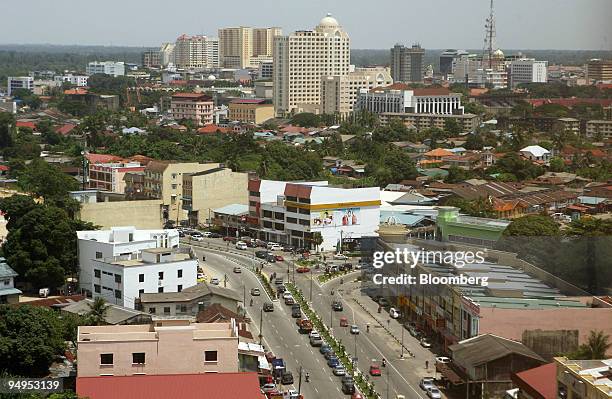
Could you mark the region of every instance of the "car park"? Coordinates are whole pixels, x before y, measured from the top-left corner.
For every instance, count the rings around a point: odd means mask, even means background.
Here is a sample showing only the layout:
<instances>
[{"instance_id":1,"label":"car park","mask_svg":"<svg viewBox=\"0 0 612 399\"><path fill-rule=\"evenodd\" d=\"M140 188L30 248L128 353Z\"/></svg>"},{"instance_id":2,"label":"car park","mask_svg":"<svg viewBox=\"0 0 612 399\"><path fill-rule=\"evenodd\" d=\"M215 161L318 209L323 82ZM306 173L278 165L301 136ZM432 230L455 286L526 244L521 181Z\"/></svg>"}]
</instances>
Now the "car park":
<instances>
[{"instance_id":1,"label":"car park","mask_svg":"<svg viewBox=\"0 0 612 399\"><path fill-rule=\"evenodd\" d=\"M241 268L239 267L234 267L233 270L234 273L240 274L241 272Z\"/></svg>"},{"instance_id":2,"label":"car park","mask_svg":"<svg viewBox=\"0 0 612 399\"><path fill-rule=\"evenodd\" d=\"M273 303L269 302L265 302L263 305L263 311L266 312L272 312L274 311L274 307Z\"/></svg>"},{"instance_id":3,"label":"car park","mask_svg":"<svg viewBox=\"0 0 612 399\"><path fill-rule=\"evenodd\" d=\"M353 324L353 325L350 326L350 333L354 335L356 335L360 333L359 327L358 326Z\"/></svg>"},{"instance_id":4,"label":"car park","mask_svg":"<svg viewBox=\"0 0 612 399\"><path fill-rule=\"evenodd\" d=\"M398 319L400 317L400 313L394 308L390 308L389 313L390 317L393 319Z\"/></svg>"},{"instance_id":5,"label":"car park","mask_svg":"<svg viewBox=\"0 0 612 399\"><path fill-rule=\"evenodd\" d=\"M423 377L420 382L419 385L422 390L427 391L428 391L429 388L434 387L434 381L432 377Z\"/></svg>"},{"instance_id":6,"label":"car park","mask_svg":"<svg viewBox=\"0 0 612 399\"><path fill-rule=\"evenodd\" d=\"M237 241L235 245L236 249L243 250L247 250L248 248L248 247L246 243L242 241Z\"/></svg>"},{"instance_id":7,"label":"car park","mask_svg":"<svg viewBox=\"0 0 612 399\"><path fill-rule=\"evenodd\" d=\"M434 386L430 388L429 388L427 392L427 396L431 399L441 399L441 394L440 390L436 387Z\"/></svg>"},{"instance_id":8,"label":"car park","mask_svg":"<svg viewBox=\"0 0 612 399\"><path fill-rule=\"evenodd\" d=\"M333 370L334 375L338 376L342 376L346 375L346 369L341 365L337 365Z\"/></svg>"},{"instance_id":9,"label":"car park","mask_svg":"<svg viewBox=\"0 0 612 399\"><path fill-rule=\"evenodd\" d=\"M218 278L213 278L210 280L210 284L217 285L221 284L220 283L220 279Z\"/></svg>"},{"instance_id":10,"label":"car park","mask_svg":"<svg viewBox=\"0 0 612 399\"><path fill-rule=\"evenodd\" d=\"M338 260L347 260L348 258L349 257L341 253L336 253L335 255L334 253L333 259Z\"/></svg>"},{"instance_id":11,"label":"car park","mask_svg":"<svg viewBox=\"0 0 612 399\"><path fill-rule=\"evenodd\" d=\"M332 309L335 311L341 311L343 310L343 306L341 301L335 300L332 304Z\"/></svg>"}]
</instances>

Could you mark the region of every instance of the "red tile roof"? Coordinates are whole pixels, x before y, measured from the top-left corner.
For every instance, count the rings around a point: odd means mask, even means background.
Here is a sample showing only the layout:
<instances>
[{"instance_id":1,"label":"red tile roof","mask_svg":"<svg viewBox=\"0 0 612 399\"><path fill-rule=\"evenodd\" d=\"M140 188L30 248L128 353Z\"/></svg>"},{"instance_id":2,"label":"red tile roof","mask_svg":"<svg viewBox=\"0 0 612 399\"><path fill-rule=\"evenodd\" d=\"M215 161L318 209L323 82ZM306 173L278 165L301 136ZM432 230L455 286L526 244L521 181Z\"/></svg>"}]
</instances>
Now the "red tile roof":
<instances>
[{"instance_id":1,"label":"red tile roof","mask_svg":"<svg viewBox=\"0 0 612 399\"><path fill-rule=\"evenodd\" d=\"M88 90L84 88L73 88L75 89L70 89L64 90L64 95L83 95L88 94Z\"/></svg>"},{"instance_id":2,"label":"red tile roof","mask_svg":"<svg viewBox=\"0 0 612 399\"><path fill-rule=\"evenodd\" d=\"M85 155L89 162L93 164L98 163L109 163L115 161L121 161L122 159L121 157L113 155L105 154L101 154L89 153Z\"/></svg>"},{"instance_id":3,"label":"red tile roof","mask_svg":"<svg viewBox=\"0 0 612 399\"><path fill-rule=\"evenodd\" d=\"M227 322L234 318L238 322L243 322L247 320L245 318L230 310L217 303L214 303L199 312L196 316L196 321L200 323Z\"/></svg>"},{"instance_id":4,"label":"red tile roof","mask_svg":"<svg viewBox=\"0 0 612 399\"><path fill-rule=\"evenodd\" d=\"M4 165L0 165L0 171L7 171L11 169L8 166Z\"/></svg>"},{"instance_id":5,"label":"red tile roof","mask_svg":"<svg viewBox=\"0 0 612 399\"><path fill-rule=\"evenodd\" d=\"M230 102L236 104L261 104L266 102L268 100L264 99L255 98L253 99L244 99L240 98L242 99L234 99Z\"/></svg>"},{"instance_id":6,"label":"red tile roof","mask_svg":"<svg viewBox=\"0 0 612 399\"><path fill-rule=\"evenodd\" d=\"M564 106L570 108L578 104L599 104L605 107L612 105L612 99L588 98L554 98L550 99L546 98L540 99L527 99L526 101L535 107L537 107L546 104L556 104Z\"/></svg>"},{"instance_id":7,"label":"red tile roof","mask_svg":"<svg viewBox=\"0 0 612 399\"><path fill-rule=\"evenodd\" d=\"M37 129L36 128L36 126L35 122L29 121L16 121L16 127L19 128L23 127L24 128L29 128L33 130Z\"/></svg>"},{"instance_id":8,"label":"red tile roof","mask_svg":"<svg viewBox=\"0 0 612 399\"><path fill-rule=\"evenodd\" d=\"M172 95L172 99L185 100L191 100L208 101L212 101L211 97L201 93L176 93Z\"/></svg>"},{"instance_id":9,"label":"red tile roof","mask_svg":"<svg viewBox=\"0 0 612 399\"><path fill-rule=\"evenodd\" d=\"M77 393L79 397L87 397L91 399L165 399L170 398L193 399L265 399L265 396L261 393L257 373L217 373L195 374L115 376L83 377L77 377Z\"/></svg>"},{"instance_id":10,"label":"red tile roof","mask_svg":"<svg viewBox=\"0 0 612 399\"><path fill-rule=\"evenodd\" d=\"M430 87L428 88L421 88L413 89L415 97L416 96L431 96L444 95L448 95L452 92L447 88L441 87Z\"/></svg>"},{"instance_id":11,"label":"red tile roof","mask_svg":"<svg viewBox=\"0 0 612 399\"><path fill-rule=\"evenodd\" d=\"M20 302L19 305L26 305L42 307L53 307L57 306L66 305L73 303L79 302L85 299L85 297L81 295L72 295L70 296L60 296L51 298L47 298L24 302Z\"/></svg>"},{"instance_id":12,"label":"red tile roof","mask_svg":"<svg viewBox=\"0 0 612 399\"><path fill-rule=\"evenodd\" d=\"M511 378L514 383L520 390L525 392L531 397L535 399L555 399L557 396L557 380L556 375L557 371L555 363L551 363L514 374Z\"/></svg>"},{"instance_id":13,"label":"red tile roof","mask_svg":"<svg viewBox=\"0 0 612 399\"><path fill-rule=\"evenodd\" d=\"M77 125L75 124L68 123L61 126L59 126L56 128L56 132L59 134L64 135L64 136L69 134L73 129L77 127Z\"/></svg>"},{"instance_id":14,"label":"red tile roof","mask_svg":"<svg viewBox=\"0 0 612 399\"><path fill-rule=\"evenodd\" d=\"M223 133L227 133L231 131L231 129L220 127L214 124L210 124L205 126L198 129L197 132L201 134L206 134Z\"/></svg>"}]
</instances>

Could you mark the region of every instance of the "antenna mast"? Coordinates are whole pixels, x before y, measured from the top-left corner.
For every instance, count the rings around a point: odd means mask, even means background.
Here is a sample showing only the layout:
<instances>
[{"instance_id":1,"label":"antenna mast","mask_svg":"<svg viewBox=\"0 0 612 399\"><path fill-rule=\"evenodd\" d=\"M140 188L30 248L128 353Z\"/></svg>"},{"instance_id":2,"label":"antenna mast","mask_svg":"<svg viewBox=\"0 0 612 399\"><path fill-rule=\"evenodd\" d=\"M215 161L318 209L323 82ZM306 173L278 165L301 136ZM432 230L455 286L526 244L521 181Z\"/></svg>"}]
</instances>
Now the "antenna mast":
<instances>
[{"instance_id":1,"label":"antenna mast","mask_svg":"<svg viewBox=\"0 0 612 399\"><path fill-rule=\"evenodd\" d=\"M495 24L494 13L493 0L490 0L490 13L488 18L486 19L485 28L486 33L485 34L483 54L483 60L486 52L488 59L488 63L489 69L492 69L493 52L494 48L495 34Z\"/></svg>"}]
</instances>

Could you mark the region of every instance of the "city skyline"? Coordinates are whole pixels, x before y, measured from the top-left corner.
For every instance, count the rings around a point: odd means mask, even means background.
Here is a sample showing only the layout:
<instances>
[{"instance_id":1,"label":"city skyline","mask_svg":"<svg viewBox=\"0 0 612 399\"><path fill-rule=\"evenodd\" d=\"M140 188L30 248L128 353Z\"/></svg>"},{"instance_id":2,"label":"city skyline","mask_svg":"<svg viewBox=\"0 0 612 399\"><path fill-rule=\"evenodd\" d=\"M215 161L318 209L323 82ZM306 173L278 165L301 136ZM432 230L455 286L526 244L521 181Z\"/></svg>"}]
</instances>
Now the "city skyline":
<instances>
[{"instance_id":1,"label":"city skyline","mask_svg":"<svg viewBox=\"0 0 612 399\"><path fill-rule=\"evenodd\" d=\"M233 26L280 26L285 34L297 30L312 29L326 12L332 13L351 37L351 47L357 49L386 49L397 43L409 44L417 42L430 49L457 48L480 49L483 45L485 20L489 11L489 0L471 1L469 5L449 0L436 0L425 3L402 3L386 0L377 3L380 13L374 10L363 17L362 12L368 5L359 6L359 2L342 0L331 3L317 0L306 3L286 3L276 0L269 0L269 7L249 8L244 0L237 0L231 14L220 7L212 10L209 5L188 1L186 6L190 11L184 15L168 13L160 0L149 1L144 12L142 2L128 3L110 0L102 6L91 6L87 15L69 19L69 23L58 25L52 15L60 16L57 5L40 0L26 0L19 5L28 9L30 29L25 32L20 19L6 20L0 30L1 44L44 44L67 45L75 44L155 47L164 42L174 41L181 33L216 36L219 28ZM606 0L542 0L536 3L525 0L510 2L496 1L495 8L497 34L496 47L507 49L612 50L611 31L608 22L612 13L612 3ZM62 10L79 8L77 0L62 0ZM362 29L365 23L369 29Z\"/></svg>"}]
</instances>

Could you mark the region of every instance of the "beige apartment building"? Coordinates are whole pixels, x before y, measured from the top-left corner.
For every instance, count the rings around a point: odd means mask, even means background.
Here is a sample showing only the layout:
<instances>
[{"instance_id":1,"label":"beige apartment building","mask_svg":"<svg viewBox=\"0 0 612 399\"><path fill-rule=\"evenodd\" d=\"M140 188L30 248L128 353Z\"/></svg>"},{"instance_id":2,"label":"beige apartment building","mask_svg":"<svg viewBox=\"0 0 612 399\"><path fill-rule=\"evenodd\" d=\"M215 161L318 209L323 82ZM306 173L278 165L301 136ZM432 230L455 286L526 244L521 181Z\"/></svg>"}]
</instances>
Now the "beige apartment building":
<instances>
[{"instance_id":1,"label":"beige apartment building","mask_svg":"<svg viewBox=\"0 0 612 399\"><path fill-rule=\"evenodd\" d=\"M238 121L247 123L260 124L270 119L274 118L274 108L273 104L265 99L235 99L230 102L228 106L229 118L232 121Z\"/></svg>"},{"instance_id":2,"label":"beige apartment building","mask_svg":"<svg viewBox=\"0 0 612 399\"><path fill-rule=\"evenodd\" d=\"M274 41L274 63L273 70L275 114L281 116L294 112L311 112L320 113L321 101L321 80L323 76L343 76L349 74L350 56L350 40L348 35L334 18L330 14L322 18L318 26L311 30L297 31L288 36L275 36Z\"/></svg>"},{"instance_id":3,"label":"beige apartment building","mask_svg":"<svg viewBox=\"0 0 612 399\"><path fill-rule=\"evenodd\" d=\"M232 27L222 28L218 30L219 40L219 49L221 62L221 66L228 68L242 68L257 67L261 61L272 60L272 46L274 36L283 34L279 27L255 28L242 26L240 27Z\"/></svg>"},{"instance_id":4,"label":"beige apartment building","mask_svg":"<svg viewBox=\"0 0 612 399\"><path fill-rule=\"evenodd\" d=\"M197 126L201 126L211 124L213 123L213 112L214 104L212 98L203 94L195 93L177 93L172 95L170 110L172 116L175 120L188 119L194 121Z\"/></svg>"},{"instance_id":5,"label":"beige apartment building","mask_svg":"<svg viewBox=\"0 0 612 399\"><path fill-rule=\"evenodd\" d=\"M188 218L182 206L183 198L183 175L201 172L220 167L218 163L182 163L170 161L151 161L145 169L144 190L144 194L149 199L162 199L162 217L165 222L171 220L177 223Z\"/></svg>"},{"instance_id":6,"label":"beige apartment building","mask_svg":"<svg viewBox=\"0 0 612 399\"><path fill-rule=\"evenodd\" d=\"M342 119L348 116L352 113L361 89L365 89L370 90L374 88L388 86L394 83L391 76L390 69L386 67L368 67L366 68L356 68L346 75L336 76L323 76L321 82L321 112L327 114L338 114Z\"/></svg>"},{"instance_id":7,"label":"beige apartment building","mask_svg":"<svg viewBox=\"0 0 612 399\"><path fill-rule=\"evenodd\" d=\"M178 68L192 68L196 69L215 68L219 67L219 39L200 35L190 36L183 34L177 38L173 48L174 62Z\"/></svg>"},{"instance_id":8,"label":"beige apartment building","mask_svg":"<svg viewBox=\"0 0 612 399\"><path fill-rule=\"evenodd\" d=\"M191 226L209 223L212 218L212 210L232 204L248 204L248 173L233 172L230 168L217 167L196 173L183 175L182 198L182 204L183 210L187 212L187 218Z\"/></svg>"},{"instance_id":9,"label":"beige apartment building","mask_svg":"<svg viewBox=\"0 0 612 399\"><path fill-rule=\"evenodd\" d=\"M608 399L612 397L612 383L610 382L612 377L612 358L597 360L574 360L563 357L555 357L554 362L557 368L556 375L558 393L558 397L569 399Z\"/></svg>"},{"instance_id":10,"label":"beige apartment building","mask_svg":"<svg viewBox=\"0 0 612 399\"><path fill-rule=\"evenodd\" d=\"M77 346L78 372L79 377L150 375L215 373L238 372L238 331L234 320L228 323L192 323L188 320L157 320L149 325L128 325L82 326L78 328Z\"/></svg>"},{"instance_id":11,"label":"beige apartment building","mask_svg":"<svg viewBox=\"0 0 612 399\"><path fill-rule=\"evenodd\" d=\"M592 138L598 138L600 137L604 139L612 138L612 120L590 120L586 122L586 136Z\"/></svg>"}]
</instances>

